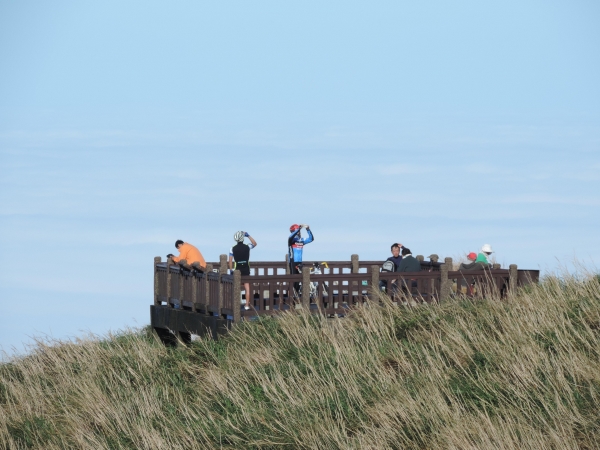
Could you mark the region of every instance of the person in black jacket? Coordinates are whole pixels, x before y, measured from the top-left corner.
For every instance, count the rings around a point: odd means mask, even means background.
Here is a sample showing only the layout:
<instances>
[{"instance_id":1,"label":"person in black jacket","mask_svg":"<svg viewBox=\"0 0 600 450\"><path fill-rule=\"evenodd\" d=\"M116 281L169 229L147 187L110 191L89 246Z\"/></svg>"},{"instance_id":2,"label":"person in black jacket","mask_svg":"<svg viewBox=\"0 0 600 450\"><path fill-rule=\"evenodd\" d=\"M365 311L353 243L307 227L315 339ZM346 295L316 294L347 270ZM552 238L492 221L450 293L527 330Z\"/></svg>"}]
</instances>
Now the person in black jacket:
<instances>
[{"instance_id":1,"label":"person in black jacket","mask_svg":"<svg viewBox=\"0 0 600 450\"><path fill-rule=\"evenodd\" d=\"M389 264L384 264L381 271L388 272L396 272L399 264L402 260L400 253L403 244L395 243L391 244L391 250L392 256L387 258L386 262L391 262L391 268ZM388 287L388 282L382 279L379 283L379 289L385 291ZM390 280L392 289L388 292L392 293L397 289L396 279Z\"/></svg>"},{"instance_id":2,"label":"person in black jacket","mask_svg":"<svg viewBox=\"0 0 600 450\"><path fill-rule=\"evenodd\" d=\"M421 265L419 261L413 256L409 248L403 247L402 250L402 259L395 272L417 272L421 271Z\"/></svg>"},{"instance_id":3,"label":"person in black jacket","mask_svg":"<svg viewBox=\"0 0 600 450\"><path fill-rule=\"evenodd\" d=\"M415 258L412 254L409 248L403 247L402 250L402 260L395 271L400 272L421 272L421 266L420 261ZM402 291L409 297L411 289L410 290L408 283L411 283L411 287L416 287L416 280L408 280L401 278Z\"/></svg>"}]
</instances>

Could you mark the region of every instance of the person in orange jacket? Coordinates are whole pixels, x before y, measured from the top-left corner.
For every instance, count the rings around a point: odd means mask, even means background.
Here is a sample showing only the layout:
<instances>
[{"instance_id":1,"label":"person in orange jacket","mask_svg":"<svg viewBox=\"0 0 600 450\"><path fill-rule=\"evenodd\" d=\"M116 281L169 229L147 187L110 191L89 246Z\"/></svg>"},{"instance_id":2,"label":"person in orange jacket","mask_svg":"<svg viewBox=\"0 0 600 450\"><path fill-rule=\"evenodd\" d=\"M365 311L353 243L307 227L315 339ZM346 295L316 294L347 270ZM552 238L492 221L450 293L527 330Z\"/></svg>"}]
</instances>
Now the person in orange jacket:
<instances>
[{"instance_id":1,"label":"person in orange jacket","mask_svg":"<svg viewBox=\"0 0 600 450\"><path fill-rule=\"evenodd\" d=\"M206 263L200 251L194 246L181 240L177 240L175 243L175 246L180 252L179 256L174 256L168 253L167 258L171 258L176 263L184 261L190 266L197 262L202 269L206 269Z\"/></svg>"}]
</instances>

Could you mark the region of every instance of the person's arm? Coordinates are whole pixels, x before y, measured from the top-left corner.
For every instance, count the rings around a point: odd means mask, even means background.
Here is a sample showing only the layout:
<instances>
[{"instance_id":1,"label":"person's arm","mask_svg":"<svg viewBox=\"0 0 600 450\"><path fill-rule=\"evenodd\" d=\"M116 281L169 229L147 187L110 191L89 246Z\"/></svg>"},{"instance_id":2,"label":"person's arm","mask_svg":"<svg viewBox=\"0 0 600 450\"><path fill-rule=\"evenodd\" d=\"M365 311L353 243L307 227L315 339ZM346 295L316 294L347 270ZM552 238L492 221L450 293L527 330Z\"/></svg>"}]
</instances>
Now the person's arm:
<instances>
[{"instance_id":1,"label":"person's arm","mask_svg":"<svg viewBox=\"0 0 600 450\"><path fill-rule=\"evenodd\" d=\"M249 239L252 245L251 249L257 246L255 239L246 232L245 231L245 236Z\"/></svg>"},{"instance_id":2,"label":"person's arm","mask_svg":"<svg viewBox=\"0 0 600 450\"><path fill-rule=\"evenodd\" d=\"M174 256L172 259L173 261L177 263L178 262L182 259L184 259L186 258L182 256L184 256L180 250L179 256Z\"/></svg>"},{"instance_id":3,"label":"person's arm","mask_svg":"<svg viewBox=\"0 0 600 450\"><path fill-rule=\"evenodd\" d=\"M306 230L308 234L308 237L302 241L304 242L302 243L306 244L310 243L314 241L314 237L308 225L306 225Z\"/></svg>"},{"instance_id":4,"label":"person's arm","mask_svg":"<svg viewBox=\"0 0 600 450\"><path fill-rule=\"evenodd\" d=\"M299 234L301 230L299 227L299 229L291 233L288 239L288 247L292 246L293 245L295 236Z\"/></svg>"}]
</instances>

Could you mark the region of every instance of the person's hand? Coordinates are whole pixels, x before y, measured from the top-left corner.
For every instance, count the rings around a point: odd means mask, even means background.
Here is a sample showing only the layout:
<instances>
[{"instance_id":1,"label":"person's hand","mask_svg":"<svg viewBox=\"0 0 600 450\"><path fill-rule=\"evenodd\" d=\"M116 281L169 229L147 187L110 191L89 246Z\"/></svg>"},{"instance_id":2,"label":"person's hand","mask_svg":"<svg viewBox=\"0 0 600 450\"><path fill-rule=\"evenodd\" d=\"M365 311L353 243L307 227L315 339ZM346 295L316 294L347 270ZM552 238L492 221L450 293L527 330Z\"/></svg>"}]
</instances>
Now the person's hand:
<instances>
[{"instance_id":1,"label":"person's hand","mask_svg":"<svg viewBox=\"0 0 600 450\"><path fill-rule=\"evenodd\" d=\"M304 226L303 224L304 228L309 229L310 228L308 224L304 224Z\"/></svg>"},{"instance_id":2,"label":"person's hand","mask_svg":"<svg viewBox=\"0 0 600 450\"><path fill-rule=\"evenodd\" d=\"M250 236L248 232L244 232L244 236L247 237L249 237Z\"/></svg>"},{"instance_id":3,"label":"person's hand","mask_svg":"<svg viewBox=\"0 0 600 450\"><path fill-rule=\"evenodd\" d=\"M172 254L168 254L166 255L167 259L172 258L175 256Z\"/></svg>"}]
</instances>

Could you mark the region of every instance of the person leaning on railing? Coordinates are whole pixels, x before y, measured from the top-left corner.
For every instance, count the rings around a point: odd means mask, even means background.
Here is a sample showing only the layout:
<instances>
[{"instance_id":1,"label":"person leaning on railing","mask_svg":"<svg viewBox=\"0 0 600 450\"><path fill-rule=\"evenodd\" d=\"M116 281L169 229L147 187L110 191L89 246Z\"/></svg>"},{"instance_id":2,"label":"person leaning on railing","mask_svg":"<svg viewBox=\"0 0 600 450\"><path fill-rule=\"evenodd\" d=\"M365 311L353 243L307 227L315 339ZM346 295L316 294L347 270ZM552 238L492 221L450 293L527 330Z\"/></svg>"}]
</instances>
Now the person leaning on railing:
<instances>
[{"instance_id":1,"label":"person leaning on railing","mask_svg":"<svg viewBox=\"0 0 600 450\"><path fill-rule=\"evenodd\" d=\"M190 266L199 270L204 271L206 270L206 262L199 249L192 245L181 240L177 240L175 243L175 247L179 250L179 255L175 256L172 254L168 254L166 258L171 258L174 262L184 266Z\"/></svg>"},{"instance_id":2,"label":"person leaning on railing","mask_svg":"<svg viewBox=\"0 0 600 450\"><path fill-rule=\"evenodd\" d=\"M387 259L383 265L382 270L385 272L395 272L402 260L402 256L400 255L400 251L403 246L399 243L395 243L391 245L391 250L392 256L387 258ZM388 282L382 279L379 283L380 290L386 291L388 287ZM396 287L396 279L392 279L391 284L390 293L394 292Z\"/></svg>"},{"instance_id":3,"label":"person leaning on railing","mask_svg":"<svg viewBox=\"0 0 600 450\"><path fill-rule=\"evenodd\" d=\"M489 259L491 255L493 252L492 248L490 244L484 244L481 249L481 251L477 256L476 260L475 261L476 263L480 263L489 264Z\"/></svg>"},{"instance_id":4,"label":"person leaning on railing","mask_svg":"<svg viewBox=\"0 0 600 450\"><path fill-rule=\"evenodd\" d=\"M410 249L403 247L402 250L402 259L395 272L417 272L421 271L421 265L419 261L412 254Z\"/></svg>"},{"instance_id":5,"label":"person leaning on railing","mask_svg":"<svg viewBox=\"0 0 600 450\"><path fill-rule=\"evenodd\" d=\"M477 254L473 252L471 252L467 255L467 259L471 262L469 263L461 263L459 267L459 270L482 270L488 267L488 263L486 262L477 262Z\"/></svg>"},{"instance_id":6,"label":"person leaning on railing","mask_svg":"<svg viewBox=\"0 0 600 450\"><path fill-rule=\"evenodd\" d=\"M398 266L395 272L421 272L421 265L420 261L415 258L412 254L410 248L402 247L402 260ZM402 290L408 294L411 293L406 280L402 279ZM411 284L414 288L416 285L416 280L411 279Z\"/></svg>"}]
</instances>

